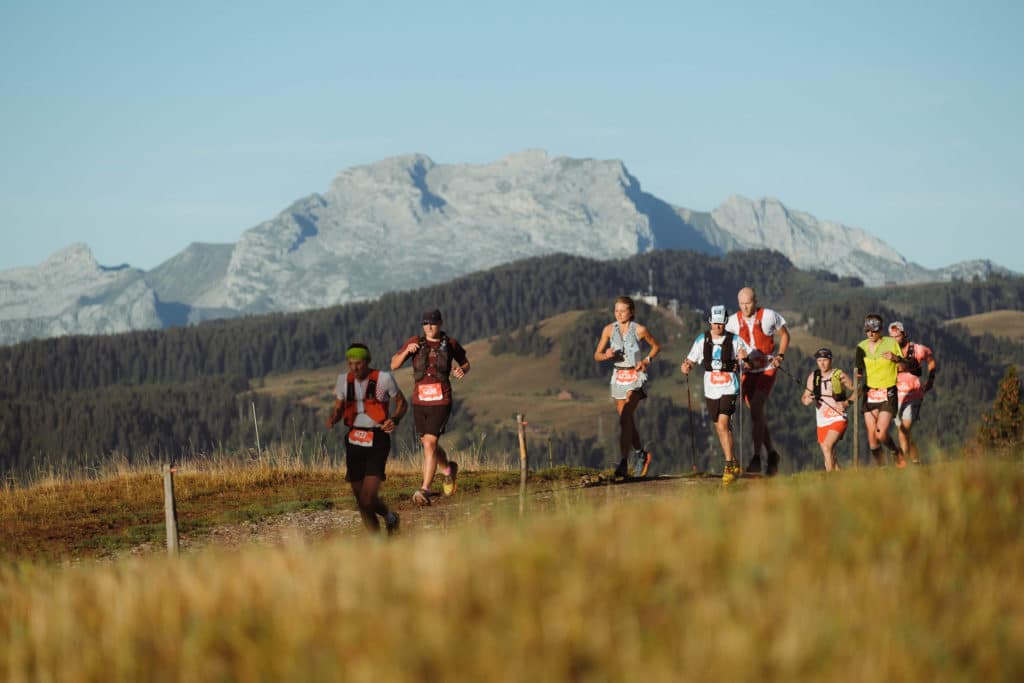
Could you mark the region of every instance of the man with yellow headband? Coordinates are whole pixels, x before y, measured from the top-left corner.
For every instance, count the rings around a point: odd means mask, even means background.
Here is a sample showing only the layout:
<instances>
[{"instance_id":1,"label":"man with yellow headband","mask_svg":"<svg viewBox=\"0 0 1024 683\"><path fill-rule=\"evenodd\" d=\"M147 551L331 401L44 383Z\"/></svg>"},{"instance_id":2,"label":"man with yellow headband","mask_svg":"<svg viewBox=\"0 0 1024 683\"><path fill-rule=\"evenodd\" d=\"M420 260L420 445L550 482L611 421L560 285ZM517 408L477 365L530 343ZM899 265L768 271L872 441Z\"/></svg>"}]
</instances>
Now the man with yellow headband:
<instances>
[{"instance_id":1,"label":"man with yellow headband","mask_svg":"<svg viewBox=\"0 0 1024 683\"><path fill-rule=\"evenodd\" d=\"M398 514L390 510L379 497L379 489L385 478L385 466L390 453L391 435L406 412L407 402L391 373L370 368L371 355L366 344L354 343L345 351L349 371L338 375L335 391L336 397L333 411L327 422L328 430L341 421L348 429L346 436L346 480L350 482L364 524L370 532L379 532L380 527L378 515L384 518L387 532L391 535L398 532L400 520Z\"/></svg>"}]
</instances>

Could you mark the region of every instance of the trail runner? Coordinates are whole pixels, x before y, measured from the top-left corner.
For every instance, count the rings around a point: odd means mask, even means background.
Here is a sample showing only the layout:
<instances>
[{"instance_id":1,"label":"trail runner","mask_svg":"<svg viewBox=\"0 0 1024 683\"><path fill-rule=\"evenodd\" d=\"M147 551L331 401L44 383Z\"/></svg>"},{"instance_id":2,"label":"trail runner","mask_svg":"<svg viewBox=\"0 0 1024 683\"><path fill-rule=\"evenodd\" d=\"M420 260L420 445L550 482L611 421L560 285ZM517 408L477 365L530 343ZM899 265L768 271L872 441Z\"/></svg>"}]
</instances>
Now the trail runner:
<instances>
[{"instance_id":1,"label":"trail runner","mask_svg":"<svg viewBox=\"0 0 1024 683\"><path fill-rule=\"evenodd\" d=\"M805 390L801 399L804 405L815 405L816 411L817 439L822 452L826 471L839 471L839 463L834 451L836 445L843 437L848 425L846 412L854 386L850 377L843 371L832 367L833 356L831 350L823 347L818 349L814 355L817 368L808 375Z\"/></svg>"},{"instance_id":2,"label":"trail runner","mask_svg":"<svg viewBox=\"0 0 1024 683\"><path fill-rule=\"evenodd\" d=\"M414 383L412 406L416 434L422 444L424 455L421 486L411 498L418 505L430 505L432 492L430 488L438 468L442 468L444 496L451 496L457 489L458 464L450 459L439 442L440 436L444 434L452 411L452 388L450 376L461 379L471 370L465 349L442 329L443 318L439 309L424 311L421 317L422 334L408 339L391 359L391 370L398 370L407 360L412 359Z\"/></svg>"},{"instance_id":3,"label":"trail runner","mask_svg":"<svg viewBox=\"0 0 1024 683\"><path fill-rule=\"evenodd\" d=\"M619 447L621 459L615 471L615 476L620 478L629 476L629 456L633 457L633 474L637 477L647 476L652 458L651 452L644 447L635 422L635 413L640 403L647 395L648 380L647 369L660 350L660 346L646 326L635 322L635 302L630 297L620 296L615 300L614 309L615 321L604 327L594 354L595 361L614 360L610 384L611 396L615 403L619 417L620 435ZM640 341L646 342L649 348L647 355L640 358Z\"/></svg>"},{"instance_id":4,"label":"trail runner","mask_svg":"<svg viewBox=\"0 0 1024 683\"><path fill-rule=\"evenodd\" d=\"M702 365L704 369L704 392L708 413L713 423L724 454L724 463L722 481L724 485L730 484L742 473L734 458L731 418L736 409L737 395L740 389L740 361L747 359L751 352L751 347L737 335L726 330L726 310L724 305L712 306L709 319L710 331L698 335L680 368L681 372L687 376L696 365Z\"/></svg>"},{"instance_id":5,"label":"trail runner","mask_svg":"<svg viewBox=\"0 0 1024 683\"><path fill-rule=\"evenodd\" d=\"M857 382L864 382L866 388L863 394L862 405L869 449L876 464L880 466L886 464L881 445L887 445L893 450L896 467L905 467L905 459L888 433L889 427L897 412L897 364L902 357L900 347L892 337L882 337L883 321L878 314L870 314L864 318L864 331L868 338L859 343L856 350Z\"/></svg>"},{"instance_id":6,"label":"trail runner","mask_svg":"<svg viewBox=\"0 0 1024 683\"><path fill-rule=\"evenodd\" d=\"M899 363L897 380L898 408L896 419L900 447L913 463L920 463L919 450L911 434L914 422L919 419L925 394L933 388L938 368L938 364L931 348L919 343L910 341L902 322L894 321L889 325L889 336L894 338L900 347L903 358ZM923 365L927 365L928 373L926 382L922 385L921 378Z\"/></svg>"},{"instance_id":7,"label":"trail runner","mask_svg":"<svg viewBox=\"0 0 1024 683\"><path fill-rule=\"evenodd\" d=\"M742 395L751 414L753 452L748 471L755 473L760 472L762 467L761 453L765 452L767 461L765 472L768 476L774 476L778 470L780 458L772 443L767 421L767 402L775 382L777 369L783 361L790 339L785 319L775 310L758 306L756 294L752 288L746 287L738 292L737 298L739 310L728 318L725 330L737 335L751 348L750 356L744 364L742 380ZM774 343L776 334L779 338L778 346Z\"/></svg>"},{"instance_id":8,"label":"trail runner","mask_svg":"<svg viewBox=\"0 0 1024 683\"><path fill-rule=\"evenodd\" d=\"M347 429L345 437L346 459L346 479L350 484L365 527L374 534L380 531L378 516L384 518L386 531L391 536L399 531L400 517L379 498L379 489L385 478L385 466L390 452L391 436L407 410L407 402L390 372L370 368L371 354L365 343L353 343L345 352L349 372L338 375L335 390L336 399L333 410L327 421L329 430L342 421Z\"/></svg>"}]
</instances>

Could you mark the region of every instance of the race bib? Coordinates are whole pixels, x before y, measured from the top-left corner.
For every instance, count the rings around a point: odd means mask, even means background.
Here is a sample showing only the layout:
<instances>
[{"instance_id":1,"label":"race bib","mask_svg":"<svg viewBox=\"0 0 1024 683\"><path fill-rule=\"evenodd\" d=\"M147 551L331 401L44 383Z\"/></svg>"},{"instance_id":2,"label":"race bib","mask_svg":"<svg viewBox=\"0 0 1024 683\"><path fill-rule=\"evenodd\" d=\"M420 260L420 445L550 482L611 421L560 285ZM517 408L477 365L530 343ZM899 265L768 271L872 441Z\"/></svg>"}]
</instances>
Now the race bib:
<instances>
[{"instance_id":1,"label":"race bib","mask_svg":"<svg viewBox=\"0 0 1024 683\"><path fill-rule=\"evenodd\" d=\"M431 383L427 384L421 384L417 386L417 396L420 401L431 402L443 401L444 397L442 384L438 383Z\"/></svg>"},{"instance_id":2,"label":"race bib","mask_svg":"<svg viewBox=\"0 0 1024 683\"><path fill-rule=\"evenodd\" d=\"M906 379L904 373L901 374L897 384L897 389L900 394L907 394L920 388L921 384L919 379L915 376L911 375L911 379Z\"/></svg>"},{"instance_id":3,"label":"race bib","mask_svg":"<svg viewBox=\"0 0 1024 683\"><path fill-rule=\"evenodd\" d=\"M357 446L368 447L372 447L373 445L374 436L373 431L360 429L351 429L348 434L347 438L349 443Z\"/></svg>"},{"instance_id":4,"label":"race bib","mask_svg":"<svg viewBox=\"0 0 1024 683\"><path fill-rule=\"evenodd\" d=\"M638 374L635 368L623 368L619 369L616 369L615 378L616 383L620 385L630 385L635 383L638 378Z\"/></svg>"},{"instance_id":5,"label":"race bib","mask_svg":"<svg viewBox=\"0 0 1024 683\"><path fill-rule=\"evenodd\" d=\"M724 386L730 384L732 381L732 377L731 373L716 371L711 371L709 375L710 384L717 386Z\"/></svg>"},{"instance_id":6,"label":"race bib","mask_svg":"<svg viewBox=\"0 0 1024 683\"><path fill-rule=\"evenodd\" d=\"M888 401L888 390L884 388L869 388L867 394L867 401L870 403L882 403Z\"/></svg>"}]
</instances>

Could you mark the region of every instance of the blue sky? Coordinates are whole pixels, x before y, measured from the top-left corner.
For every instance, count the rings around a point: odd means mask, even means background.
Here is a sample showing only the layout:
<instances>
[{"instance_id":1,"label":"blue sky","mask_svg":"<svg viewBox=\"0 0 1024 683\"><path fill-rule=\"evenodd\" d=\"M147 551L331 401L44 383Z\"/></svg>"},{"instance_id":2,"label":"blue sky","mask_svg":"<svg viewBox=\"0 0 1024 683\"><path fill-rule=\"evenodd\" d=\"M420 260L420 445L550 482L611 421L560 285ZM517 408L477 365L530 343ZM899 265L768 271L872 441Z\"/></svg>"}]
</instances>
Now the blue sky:
<instances>
[{"instance_id":1,"label":"blue sky","mask_svg":"<svg viewBox=\"0 0 1024 683\"><path fill-rule=\"evenodd\" d=\"M300 197L324 190L339 169L417 151L440 163L487 162L526 148L543 148L556 155L622 159L646 190L676 205L709 211L731 194L777 197L788 206L876 233L910 259L932 268L968 258L988 258L1024 273L1024 53L1022 5L1010 2L694 3L517 2L513 3L205 3L31 2L6 0L0 7L0 269L39 263L61 246L85 241L102 263L152 268L193 241L229 242Z\"/></svg>"}]
</instances>

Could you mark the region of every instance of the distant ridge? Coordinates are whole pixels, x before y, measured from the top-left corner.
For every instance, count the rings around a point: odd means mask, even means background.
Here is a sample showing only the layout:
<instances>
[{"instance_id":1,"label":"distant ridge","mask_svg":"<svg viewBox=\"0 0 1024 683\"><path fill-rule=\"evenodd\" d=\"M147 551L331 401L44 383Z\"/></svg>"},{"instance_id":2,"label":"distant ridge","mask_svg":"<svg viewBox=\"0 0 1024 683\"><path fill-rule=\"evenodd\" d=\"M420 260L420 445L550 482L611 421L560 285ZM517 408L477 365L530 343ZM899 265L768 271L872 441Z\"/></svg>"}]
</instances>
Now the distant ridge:
<instances>
[{"instance_id":1,"label":"distant ridge","mask_svg":"<svg viewBox=\"0 0 1024 683\"><path fill-rule=\"evenodd\" d=\"M300 198L276 216L247 230L235 245L195 243L147 273L126 266L108 270L98 265L85 244L59 251L38 267L0 272L0 343L71 333L104 333L185 324L203 319L280 311L297 311L374 298L383 293L433 284L522 258L560 252L600 259L620 258L659 249L687 249L710 254L761 248L776 249L800 268L829 271L874 285L983 277L1008 271L987 261L971 261L932 271L910 261L869 233L792 209L773 198L754 200L734 195L708 213L674 206L646 192L621 161L554 157L542 150L526 150L487 164L437 164L422 153L400 156L340 171L325 193Z\"/></svg>"}]
</instances>

